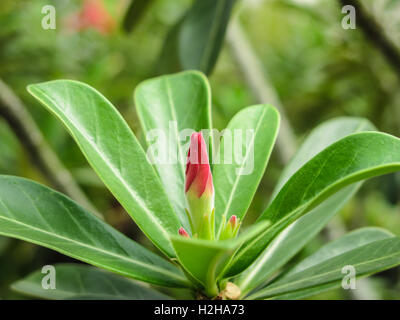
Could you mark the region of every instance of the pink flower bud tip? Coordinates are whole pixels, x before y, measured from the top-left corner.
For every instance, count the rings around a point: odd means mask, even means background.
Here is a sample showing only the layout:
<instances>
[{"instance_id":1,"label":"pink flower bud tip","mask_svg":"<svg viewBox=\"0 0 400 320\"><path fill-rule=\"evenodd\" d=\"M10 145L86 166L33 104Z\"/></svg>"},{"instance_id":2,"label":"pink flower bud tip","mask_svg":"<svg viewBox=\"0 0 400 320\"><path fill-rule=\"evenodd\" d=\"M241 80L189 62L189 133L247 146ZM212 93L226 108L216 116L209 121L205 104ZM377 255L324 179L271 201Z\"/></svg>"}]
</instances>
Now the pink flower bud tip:
<instances>
[{"instance_id":1,"label":"pink flower bud tip","mask_svg":"<svg viewBox=\"0 0 400 320\"><path fill-rule=\"evenodd\" d=\"M183 227L181 227L178 232L179 234L180 235L184 237L189 237L189 235Z\"/></svg>"},{"instance_id":2,"label":"pink flower bud tip","mask_svg":"<svg viewBox=\"0 0 400 320\"><path fill-rule=\"evenodd\" d=\"M238 221L237 217L236 215L232 215L229 220L229 223L232 224L233 227L235 227Z\"/></svg>"},{"instance_id":3,"label":"pink flower bud tip","mask_svg":"<svg viewBox=\"0 0 400 320\"><path fill-rule=\"evenodd\" d=\"M226 223L224 222L221 233L219 239L221 240L225 240L233 238L235 238L238 232L240 225L240 220L236 215L232 215Z\"/></svg>"},{"instance_id":4,"label":"pink flower bud tip","mask_svg":"<svg viewBox=\"0 0 400 320\"><path fill-rule=\"evenodd\" d=\"M188 153L186 169L186 174L185 191L186 193L192 190L197 196L199 198L204 194L212 195L214 191L211 171L210 168L206 145L203 137L201 132L194 132L191 137L190 145Z\"/></svg>"},{"instance_id":5,"label":"pink flower bud tip","mask_svg":"<svg viewBox=\"0 0 400 320\"><path fill-rule=\"evenodd\" d=\"M187 211L192 230L192 234L195 236L213 238L214 228L214 219L209 219L212 215L214 208L214 191L212 175L209 162L206 143L201 132L194 132L191 136L186 168L185 179L185 194L188 206Z\"/></svg>"}]
</instances>

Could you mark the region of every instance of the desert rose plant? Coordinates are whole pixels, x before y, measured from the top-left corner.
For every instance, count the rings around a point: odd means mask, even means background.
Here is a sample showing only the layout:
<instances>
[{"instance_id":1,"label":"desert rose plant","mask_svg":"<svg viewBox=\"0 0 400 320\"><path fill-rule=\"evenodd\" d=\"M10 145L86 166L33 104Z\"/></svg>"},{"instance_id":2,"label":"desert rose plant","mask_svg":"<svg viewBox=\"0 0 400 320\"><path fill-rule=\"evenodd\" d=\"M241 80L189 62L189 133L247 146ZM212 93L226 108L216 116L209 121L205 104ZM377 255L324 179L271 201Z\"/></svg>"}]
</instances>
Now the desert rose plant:
<instances>
[{"instance_id":1,"label":"desert rose plant","mask_svg":"<svg viewBox=\"0 0 400 320\"><path fill-rule=\"evenodd\" d=\"M44 246L97 267L80 264L55 264L57 287L52 291L42 287L43 275L40 270L13 284L15 290L33 296L52 299L173 299L155 289L162 286L190 289L194 298L240 299L298 299L340 286L343 278L342 267L351 265L358 279L400 264L400 239L387 231L372 227L358 229L326 245L295 266L287 264L328 222L357 190L364 179L400 170L400 138L376 131L367 120L348 117L334 119L322 124L312 131L283 172L266 208L251 227L240 228L265 170L278 133L279 114L271 105L256 105L245 108L235 115L221 136L212 131L210 90L207 80L201 73L189 71L145 81L136 88L134 96L136 109L146 141L141 145L119 113L106 98L88 85L76 81L60 80L30 85L27 90L65 126L96 173L144 233L161 252L156 254L128 238L69 198L40 184L18 177L0 176L0 234L20 239ZM228 147L237 142L235 132L250 132L250 137L239 140L240 158ZM130 279L150 283L156 287L144 286Z\"/></svg>"}]
</instances>

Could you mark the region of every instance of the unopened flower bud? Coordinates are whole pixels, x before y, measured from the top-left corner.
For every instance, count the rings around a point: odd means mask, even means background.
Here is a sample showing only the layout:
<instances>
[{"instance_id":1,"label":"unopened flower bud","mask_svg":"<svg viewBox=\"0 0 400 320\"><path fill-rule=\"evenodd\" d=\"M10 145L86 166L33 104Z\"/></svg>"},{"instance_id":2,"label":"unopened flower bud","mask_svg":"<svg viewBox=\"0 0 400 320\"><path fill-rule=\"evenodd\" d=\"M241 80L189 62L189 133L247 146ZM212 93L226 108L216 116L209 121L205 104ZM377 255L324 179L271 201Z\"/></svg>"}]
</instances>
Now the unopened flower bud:
<instances>
[{"instance_id":1,"label":"unopened flower bud","mask_svg":"<svg viewBox=\"0 0 400 320\"><path fill-rule=\"evenodd\" d=\"M183 236L184 237L189 237L189 235L183 227L181 227L178 231L179 235Z\"/></svg>"},{"instance_id":2,"label":"unopened flower bud","mask_svg":"<svg viewBox=\"0 0 400 320\"><path fill-rule=\"evenodd\" d=\"M236 237L237 234L241 223L240 222L236 215L232 215L228 221L229 222L224 222L223 226L219 239L222 240L230 239Z\"/></svg>"},{"instance_id":3,"label":"unopened flower bud","mask_svg":"<svg viewBox=\"0 0 400 320\"><path fill-rule=\"evenodd\" d=\"M234 229L236 227L238 223L238 219L236 215L232 215L231 218L230 217L228 224L229 222Z\"/></svg>"},{"instance_id":4,"label":"unopened flower bud","mask_svg":"<svg viewBox=\"0 0 400 320\"><path fill-rule=\"evenodd\" d=\"M185 191L188 207L188 212L193 234L194 234L202 238L210 239L214 239L214 220L213 216L214 202L214 190L211 171L208 158L207 149L204 139L201 132L196 132L192 134L187 159L185 183ZM208 233L212 231L212 235Z\"/></svg>"}]
</instances>

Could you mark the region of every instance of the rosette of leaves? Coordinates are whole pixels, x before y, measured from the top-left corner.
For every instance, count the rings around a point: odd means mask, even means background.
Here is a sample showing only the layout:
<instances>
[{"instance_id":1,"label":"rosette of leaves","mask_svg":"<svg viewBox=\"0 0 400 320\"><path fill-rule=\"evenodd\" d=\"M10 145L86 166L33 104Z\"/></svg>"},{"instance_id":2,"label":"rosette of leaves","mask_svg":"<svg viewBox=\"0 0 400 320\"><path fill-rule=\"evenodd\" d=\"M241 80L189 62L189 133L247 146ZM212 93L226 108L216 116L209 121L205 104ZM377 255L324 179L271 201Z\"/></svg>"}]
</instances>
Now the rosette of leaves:
<instances>
[{"instance_id":1,"label":"rosette of leaves","mask_svg":"<svg viewBox=\"0 0 400 320\"><path fill-rule=\"evenodd\" d=\"M211 128L211 95L208 81L200 72L188 71L145 81L136 88L134 98L142 129L147 138L154 129L169 132L171 120L176 124L168 140L176 146L175 158L183 160L151 164L142 146L115 107L101 94L86 84L68 80L59 80L30 85L27 90L65 126L94 170L144 233L161 252L156 254L128 238L69 198L38 183L14 176L0 176L0 234L35 243L95 266L68 264L56 265L56 290L44 290L41 285L42 275L39 271L15 283L13 287L24 294L51 299L171 299L152 287L134 283L131 279L161 287L185 288L208 298L255 299L301 298L342 285L342 266L353 265L357 277L364 277L400 264L400 239L387 231L371 227L358 229L328 244L298 264L288 268L286 263L318 233L358 189L362 180L400 170L400 138L376 131L367 120L356 118L337 118L322 124L311 132L283 172L267 206L252 227L240 231L236 238L228 240L211 240L179 236L178 231L181 226L191 234L184 193L185 161L188 145L178 134L184 129L199 131ZM260 104L245 108L235 115L228 125L229 131L250 129L253 133L252 139L242 141L242 162L214 163L211 167L215 191L215 233L220 230L224 216L234 215L243 221L265 170L278 132L279 114L273 106ZM209 140L210 158L216 154L224 155L226 135ZM250 155L254 157L254 167L250 174L240 174Z\"/></svg>"}]
</instances>

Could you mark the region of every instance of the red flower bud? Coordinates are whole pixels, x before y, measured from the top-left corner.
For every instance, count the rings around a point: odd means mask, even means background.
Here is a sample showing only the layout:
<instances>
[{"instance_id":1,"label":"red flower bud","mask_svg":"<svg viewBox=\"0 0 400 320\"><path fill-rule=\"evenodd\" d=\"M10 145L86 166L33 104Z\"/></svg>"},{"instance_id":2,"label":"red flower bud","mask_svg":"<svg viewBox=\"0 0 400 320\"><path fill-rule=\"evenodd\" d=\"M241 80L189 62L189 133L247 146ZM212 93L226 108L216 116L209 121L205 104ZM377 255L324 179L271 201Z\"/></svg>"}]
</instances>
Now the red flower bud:
<instances>
[{"instance_id":1,"label":"red flower bud","mask_svg":"<svg viewBox=\"0 0 400 320\"><path fill-rule=\"evenodd\" d=\"M225 217L224 220L223 225L220 236L219 235L219 240L225 240L233 238L235 238L238 232L241 223L240 222L236 215L232 215L226 223Z\"/></svg>"},{"instance_id":2,"label":"red flower bud","mask_svg":"<svg viewBox=\"0 0 400 320\"><path fill-rule=\"evenodd\" d=\"M192 228L193 234L199 234L200 230L206 228L202 225L207 219L203 219L204 215L208 215L210 217L214 208L214 190L211 171L208 158L207 147L201 132L196 132L192 134L187 159L186 172L185 191L188 207L189 216ZM213 226L209 226L208 230L214 230ZM209 219L208 218L209 223L213 223L213 219Z\"/></svg>"},{"instance_id":3,"label":"red flower bud","mask_svg":"<svg viewBox=\"0 0 400 320\"><path fill-rule=\"evenodd\" d=\"M179 235L183 236L184 237L189 237L189 235L183 227L181 227L178 231Z\"/></svg>"},{"instance_id":4,"label":"red flower bud","mask_svg":"<svg viewBox=\"0 0 400 320\"><path fill-rule=\"evenodd\" d=\"M196 132L192 134L191 139L190 147L188 153L186 169L186 175L185 192L187 192L191 189L195 189L196 193L199 198L206 192L210 194L214 191L213 187L212 176L211 172L208 158L207 149L204 139L201 132Z\"/></svg>"},{"instance_id":5,"label":"red flower bud","mask_svg":"<svg viewBox=\"0 0 400 320\"><path fill-rule=\"evenodd\" d=\"M229 222L232 226L233 228L237 226L236 225L238 222L237 216L236 215L232 215L229 220Z\"/></svg>"}]
</instances>

